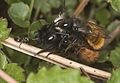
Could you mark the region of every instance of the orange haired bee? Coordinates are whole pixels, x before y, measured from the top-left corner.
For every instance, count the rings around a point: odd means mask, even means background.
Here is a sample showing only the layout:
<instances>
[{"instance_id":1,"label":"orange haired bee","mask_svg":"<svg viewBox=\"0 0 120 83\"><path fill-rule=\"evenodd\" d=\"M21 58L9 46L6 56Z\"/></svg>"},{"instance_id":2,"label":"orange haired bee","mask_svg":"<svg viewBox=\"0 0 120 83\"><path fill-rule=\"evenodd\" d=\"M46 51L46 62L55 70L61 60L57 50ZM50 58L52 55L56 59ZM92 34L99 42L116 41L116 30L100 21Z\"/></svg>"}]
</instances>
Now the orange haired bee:
<instances>
[{"instance_id":1,"label":"orange haired bee","mask_svg":"<svg viewBox=\"0 0 120 83\"><path fill-rule=\"evenodd\" d=\"M90 28L90 32L86 37L86 39L89 45L90 46L95 50L99 50L100 49L104 46L105 40L105 35L102 29L100 29L102 28L98 26L92 21L88 21L87 24L88 28Z\"/></svg>"},{"instance_id":2,"label":"orange haired bee","mask_svg":"<svg viewBox=\"0 0 120 83\"><path fill-rule=\"evenodd\" d=\"M80 48L78 52L79 52L80 60L84 63L89 64L95 62L99 56L99 52L97 51L92 50L85 47L81 47L83 48Z\"/></svg>"},{"instance_id":3,"label":"orange haired bee","mask_svg":"<svg viewBox=\"0 0 120 83\"><path fill-rule=\"evenodd\" d=\"M101 27L97 25L96 24L96 23L92 21L88 21L84 27L86 27L84 30L84 32L83 34L87 34L84 36L84 40L82 40L88 44L85 44L84 42L84 46L83 46L76 50L78 51L76 51L77 53L80 57L80 61L84 62L82 63L87 63L87 64L95 62L99 56L99 50L103 48L104 47L105 39L105 34ZM82 30L78 30L81 31L83 32Z\"/></svg>"}]
</instances>

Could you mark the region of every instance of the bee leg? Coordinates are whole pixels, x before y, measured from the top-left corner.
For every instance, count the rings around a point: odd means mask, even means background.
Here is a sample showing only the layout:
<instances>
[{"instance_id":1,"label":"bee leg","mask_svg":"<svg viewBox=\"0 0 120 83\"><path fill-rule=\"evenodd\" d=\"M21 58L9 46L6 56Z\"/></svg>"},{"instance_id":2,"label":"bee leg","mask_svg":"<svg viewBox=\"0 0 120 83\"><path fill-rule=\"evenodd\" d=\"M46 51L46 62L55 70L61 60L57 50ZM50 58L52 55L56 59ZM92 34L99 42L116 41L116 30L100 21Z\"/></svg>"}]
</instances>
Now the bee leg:
<instances>
[{"instance_id":1,"label":"bee leg","mask_svg":"<svg viewBox=\"0 0 120 83\"><path fill-rule=\"evenodd\" d=\"M71 47L72 49L73 44L77 41L75 40L70 44L69 44L65 50L65 54Z\"/></svg>"},{"instance_id":2,"label":"bee leg","mask_svg":"<svg viewBox=\"0 0 120 83\"><path fill-rule=\"evenodd\" d=\"M62 44L65 38L66 37L63 37L59 44L59 46L60 48Z\"/></svg>"},{"instance_id":3,"label":"bee leg","mask_svg":"<svg viewBox=\"0 0 120 83\"><path fill-rule=\"evenodd\" d=\"M46 48L38 52L33 56L35 56L41 53L50 51L50 50L53 48L49 46L49 47ZM48 54L49 54L49 53L48 52Z\"/></svg>"},{"instance_id":4,"label":"bee leg","mask_svg":"<svg viewBox=\"0 0 120 83\"><path fill-rule=\"evenodd\" d=\"M40 51L33 56L35 56L41 53L48 51L48 49L43 49L45 50ZM54 54L56 52L54 51L50 52L46 55L46 59L50 54Z\"/></svg>"},{"instance_id":5,"label":"bee leg","mask_svg":"<svg viewBox=\"0 0 120 83\"><path fill-rule=\"evenodd\" d=\"M35 54L35 56L41 53L48 51L47 49L44 49L40 51Z\"/></svg>"},{"instance_id":6,"label":"bee leg","mask_svg":"<svg viewBox=\"0 0 120 83\"><path fill-rule=\"evenodd\" d=\"M88 76L86 77L90 78L89 74L81 67L80 69L83 75Z\"/></svg>"},{"instance_id":7,"label":"bee leg","mask_svg":"<svg viewBox=\"0 0 120 83\"><path fill-rule=\"evenodd\" d=\"M68 46L65 50L64 53L68 53L66 52L73 46L71 44L69 45Z\"/></svg>"},{"instance_id":8,"label":"bee leg","mask_svg":"<svg viewBox=\"0 0 120 83\"><path fill-rule=\"evenodd\" d=\"M51 54L55 54L55 51L51 51L53 52L49 52L46 57L46 58Z\"/></svg>"},{"instance_id":9,"label":"bee leg","mask_svg":"<svg viewBox=\"0 0 120 83\"><path fill-rule=\"evenodd\" d=\"M69 34L66 34L62 33L61 35L63 36L61 42L60 40L58 47L59 45L59 49L61 46L63 42L64 44L64 40L65 42L67 37L68 39Z\"/></svg>"}]
</instances>

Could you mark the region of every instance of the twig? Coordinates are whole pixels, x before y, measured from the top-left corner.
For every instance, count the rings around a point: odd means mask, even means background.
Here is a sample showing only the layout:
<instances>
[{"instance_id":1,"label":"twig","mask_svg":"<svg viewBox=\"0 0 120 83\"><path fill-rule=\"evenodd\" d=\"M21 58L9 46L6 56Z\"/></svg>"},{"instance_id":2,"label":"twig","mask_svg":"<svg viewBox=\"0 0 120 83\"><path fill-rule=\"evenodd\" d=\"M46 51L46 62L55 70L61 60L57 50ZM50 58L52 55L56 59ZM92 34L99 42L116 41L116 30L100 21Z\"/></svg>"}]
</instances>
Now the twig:
<instances>
[{"instance_id":1,"label":"twig","mask_svg":"<svg viewBox=\"0 0 120 83\"><path fill-rule=\"evenodd\" d=\"M59 66L67 68L67 67L71 68L75 68L78 69L82 68L88 73L96 76L101 77L108 79L110 78L111 74L107 72L97 69L91 67L78 63L71 60L69 60L67 59L54 54L50 54L47 58L47 56L49 52L45 52L41 53L40 54L35 56L35 54L42 50L42 49L34 47L35 46L31 46L24 43L22 43L19 49L20 42L15 41L13 38L9 38L3 42L1 43L4 45L20 52L22 52L29 55L37 58L42 59L46 61L51 62L51 63L59 65Z\"/></svg>"},{"instance_id":2,"label":"twig","mask_svg":"<svg viewBox=\"0 0 120 83\"><path fill-rule=\"evenodd\" d=\"M116 37L117 36L120 34L120 25L118 25L118 27L109 34L109 35L107 36L111 38L106 39L105 47L109 45Z\"/></svg>"},{"instance_id":3,"label":"twig","mask_svg":"<svg viewBox=\"0 0 120 83\"><path fill-rule=\"evenodd\" d=\"M79 17L79 15L83 10L90 0L82 0L79 5L76 9L73 15L77 17L78 15Z\"/></svg>"},{"instance_id":4,"label":"twig","mask_svg":"<svg viewBox=\"0 0 120 83\"><path fill-rule=\"evenodd\" d=\"M0 77L6 81L6 82L11 83L19 83L7 74L1 70L0 71Z\"/></svg>"}]
</instances>

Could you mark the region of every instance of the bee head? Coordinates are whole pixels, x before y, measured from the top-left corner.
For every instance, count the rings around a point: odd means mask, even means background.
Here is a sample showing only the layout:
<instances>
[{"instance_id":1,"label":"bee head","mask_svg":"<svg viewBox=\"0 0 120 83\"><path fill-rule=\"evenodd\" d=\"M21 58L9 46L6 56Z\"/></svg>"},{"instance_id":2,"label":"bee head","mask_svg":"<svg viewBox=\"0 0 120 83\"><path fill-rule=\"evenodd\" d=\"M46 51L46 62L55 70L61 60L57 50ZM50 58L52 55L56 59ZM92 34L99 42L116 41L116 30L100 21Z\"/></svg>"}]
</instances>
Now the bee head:
<instances>
[{"instance_id":1,"label":"bee head","mask_svg":"<svg viewBox=\"0 0 120 83\"><path fill-rule=\"evenodd\" d=\"M92 33L92 31L87 27L80 27L79 29L78 27L78 32L82 33L83 34L88 35Z\"/></svg>"}]
</instances>

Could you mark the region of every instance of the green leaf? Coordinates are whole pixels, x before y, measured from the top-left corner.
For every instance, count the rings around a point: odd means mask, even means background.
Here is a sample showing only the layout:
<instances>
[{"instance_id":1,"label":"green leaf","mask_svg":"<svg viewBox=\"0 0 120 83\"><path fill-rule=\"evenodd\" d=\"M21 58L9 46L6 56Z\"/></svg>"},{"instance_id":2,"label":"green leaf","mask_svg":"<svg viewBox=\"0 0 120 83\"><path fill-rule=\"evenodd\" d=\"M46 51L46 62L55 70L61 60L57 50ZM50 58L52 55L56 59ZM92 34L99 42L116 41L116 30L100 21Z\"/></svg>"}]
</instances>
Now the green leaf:
<instances>
[{"instance_id":1,"label":"green leaf","mask_svg":"<svg viewBox=\"0 0 120 83\"><path fill-rule=\"evenodd\" d=\"M15 79L16 81L20 82L20 83L25 81L25 76L23 72L25 71L21 68L21 67L14 63L9 63L11 64L7 64L5 70L5 72Z\"/></svg>"},{"instance_id":2,"label":"green leaf","mask_svg":"<svg viewBox=\"0 0 120 83\"><path fill-rule=\"evenodd\" d=\"M69 7L72 8L74 7L77 2L76 0L66 0L65 4L67 8L68 7L69 9Z\"/></svg>"},{"instance_id":3,"label":"green leaf","mask_svg":"<svg viewBox=\"0 0 120 83\"><path fill-rule=\"evenodd\" d=\"M9 7L8 13L13 22L17 25L21 27L29 27L30 23L28 19L29 19L30 13L29 6L28 5L23 3L24 2L20 2L18 3L13 3L10 8Z\"/></svg>"},{"instance_id":4,"label":"green leaf","mask_svg":"<svg viewBox=\"0 0 120 83\"><path fill-rule=\"evenodd\" d=\"M28 56L25 54L18 51L16 51L10 48L6 47L5 48L4 46L5 52L7 52L7 56L8 55L10 60L15 63L19 64L17 65L23 65L21 66L25 65L25 64L27 61L28 57L31 57L29 56ZM18 58L18 56L19 56L19 57Z\"/></svg>"},{"instance_id":5,"label":"green leaf","mask_svg":"<svg viewBox=\"0 0 120 83\"><path fill-rule=\"evenodd\" d=\"M51 7L49 3L47 2L49 1L41 0L35 0L34 7L34 8L38 9L36 8L40 8L41 12L45 14L51 11Z\"/></svg>"},{"instance_id":6,"label":"green leaf","mask_svg":"<svg viewBox=\"0 0 120 83\"><path fill-rule=\"evenodd\" d=\"M108 54L110 54L106 51L102 51L101 50L100 55L97 61L97 62L102 63L108 60L109 59Z\"/></svg>"},{"instance_id":7,"label":"green leaf","mask_svg":"<svg viewBox=\"0 0 120 83\"><path fill-rule=\"evenodd\" d=\"M5 0L8 5L10 5L14 3L23 2L29 5L30 5L31 1L32 0Z\"/></svg>"},{"instance_id":8,"label":"green leaf","mask_svg":"<svg viewBox=\"0 0 120 83\"><path fill-rule=\"evenodd\" d=\"M117 28L118 25L120 25L120 21L118 20L113 21L107 28L107 31L110 32L114 30L116 28Z\"/></svg>"},{"instance_id":9,"label":"green leaf","mask_svg":"<svg viewBox=\"0 0 120 83\"><path fill-rule=\"evenodd\" d=\"M3 48L3 46L1 42L0 43L0 48Z\"/></svg>"},{"instance_id":10,"label":"green leaf","mask_svg":"<svg viewBox=\"0 0 120 83\"><path fill-rule=\"evenodd\" d=\"M92 3L97 5L101 5L102 0L91 0Z\"/></svg>"},{"instance_id":11,"label":"green leaf","mask_svg":"<svg viewBox=\"0 0 120 83\"><path fill-rule=\"evenodd\" d=\"M6 1L8 5L10 5L17 2L20 2L20 0L4 0Z\"/></svg>"},{"instance_id":12,"label":"green leaf","mask_svg":"<svg viewBox=\"0 0 120 83\"><path fill-rule=\"evenodd\" d=\"M110 60L114 66L115 67L120 67L120 47L116 47L115 49L111 51L110 58Z\"/></svg>"},{"instance_id":13,"label":"green leaf","mask_svg":"<svg viewBox=\"0 0 120 83\"><path fill-rule=\"evenodd\" d=\"M30 56L29 61L26 62L26 64L24 64L24 67L26 71L27 69L26 73L27 75L31 73L29 72L37 72L39 64L39 62L40 62L42 61L36 58L32 58L32 61Z\"/></svg>"},{"instance_id":14,"label":"green leaf","mask_svg":"<svg viewBox=\"0 0 120 83\"><path fill-rule=\"evenodd\" d=\"M5 54L1 51L0 52L0 69L4 69L8 62Z\"/></svg>"},{"instance_id":15,"label":"green leaf","mask_svg":"<svg viewBox=\"0 0 120 83\"><path fill-rule=\"evenodd\" d=\"M12 29L8 28L7 29L8 25L7 19L4 19L0 18L0 45L1 47L1 42L8 38L9 35L11 30Z\"/></svg>"},{"instance_id":16,"label":"green leaf","mask_svg":"<svg viewBox=\"0 0 120 83\"><path fill-rule=\"evenodd\" d=\"M66 0L65 4L66 8L65 6L66 10L65 12L69 15L73 14L74 8L77 3L77 1L75 0Z\"/></svg>"},{"instance_id":17,"label":"green leaf","mask_svg":"<svg viewBox=\"0 0 120 83\"><path fill-rule=\"evenodd\" d=\"M29 56L26 55L26 54L18 52L19 51L14 51L13 57L12 55L11 57L12 61L18 63L18 65L22 65L26 63L27 59ZM18 57L19 55L19 59Z\"/></svg>"},{"instance_id":18,"label":"green leaf","mask_svg":"<svg viewBox=\"0 0 120 83\"><path fill-rule=\"evenodd\" d=\"M30 36L31 38L35 38L35 32L39 29L44 25L46 24L45 20L41 20L43 19L36 21L35 21L31 24L30 29Z\"/></svg>"},{"instance_id":19,"label":"green leaf","mask_svg":"<svg viewBox=\"0 0 120 83\"><path fill-rule=\"evenodd\" d=\"M0 79L0 83L8 83L6 81L1 78Z\"/></svg>"},{"instance_id":20,"label":"green leaf","mask_svg":"<svg viewBox=\"0 0 120 83\"><path fill-rule=\"evenodd\" d=\"M79 70L71 69L61 69L60 67L56 66L54 67L50 68L52 69L47 70L46 68L42 68L42 69L38 71L39 72L35 74L33 73L30 74L27 79L27 83L93 83L91 80L83 76L81 76Z\"/></svg>"},{"instance_id":21,"label":"green leaf","mask_svg":"<svg viewBox=\"0 0 120 83\"><path fill-rule=\"evenodd\" d=\"M120 13L120 0L109 0L110 3L113 9Z\"/></svg>"},{"instance_id":22,"label":"green leaf","mask_svg":"<svg viewBox=\"0 0 120 83\"><path fill-rule=\"evenodd\" d=\"M119 68L115 70L113 70L110 80L109 79L107 83L120 83L120 68Z\"/></svg>"},{"instance_id":23,"label":"green leaf","mask_svg":"<svg viewBox=\"0 0 120 83\"><path fill-rule=\"evenodd\" d=\"M60 0L49 0L49 4L54 8L56 8L60 7L61 3Z\"/></svg>"},{"instance_id":24,"label":"green leaf","mask_svg":"<svg viewBox=\"0 0 120 83\"><path fill-rule=\"evenodd\" d=\"M54 19L56 19L57 16L53 15L49 13L47 16L47 22L51 23Z\"/></svg>"},{"instance_id":25,"label":"green leaf","mask_svg":"<svg viewBox=\"0 0 120 83\"><path fill-rule=\"evenodd\" d=\"M101 23L104 27L107 23L108 24L110 16L112 15L110 13L107 9L103 8L101 9L100 9L95 13L95 17L98 22L100 22L100 25Z\"/></svg>"}]
</instances>

